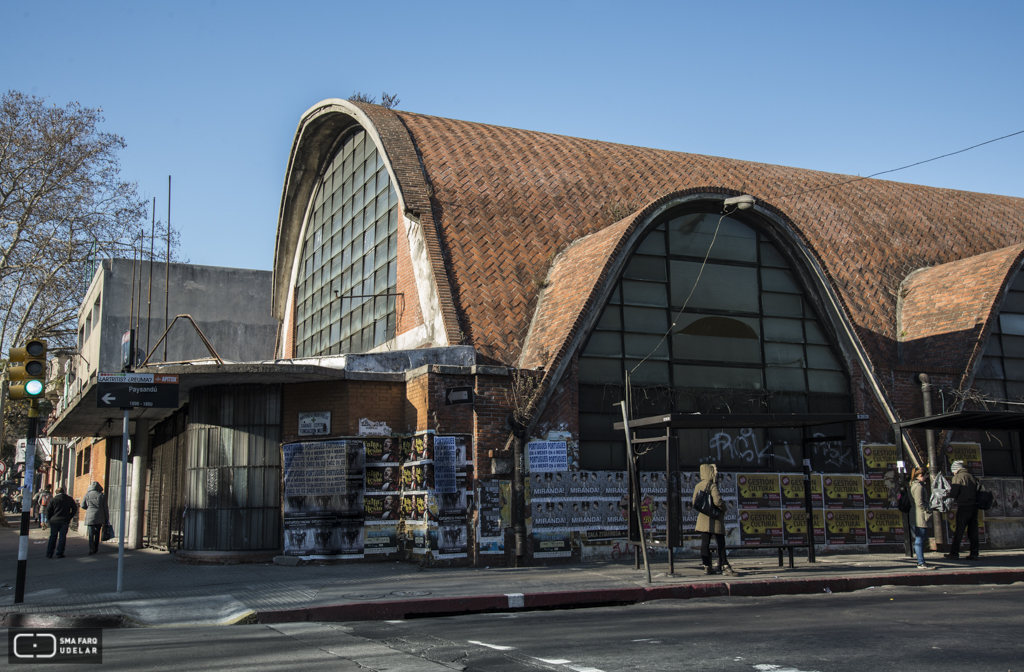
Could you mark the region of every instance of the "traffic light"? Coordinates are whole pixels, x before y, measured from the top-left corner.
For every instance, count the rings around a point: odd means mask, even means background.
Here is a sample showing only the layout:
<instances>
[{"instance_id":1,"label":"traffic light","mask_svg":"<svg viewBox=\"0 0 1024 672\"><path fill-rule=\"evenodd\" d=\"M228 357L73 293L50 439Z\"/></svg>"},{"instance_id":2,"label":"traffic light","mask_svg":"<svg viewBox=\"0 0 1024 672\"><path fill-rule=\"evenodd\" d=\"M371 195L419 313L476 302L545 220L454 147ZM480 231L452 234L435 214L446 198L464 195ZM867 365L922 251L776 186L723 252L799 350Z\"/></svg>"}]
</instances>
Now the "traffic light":
<instances>
[{"instance_id":1,"label":"traffic light","mask_svg":"<svg viewBox=\"0 0 1024 672\"><path fill-rule=\"evenodd\" d=\"M9 377L10 383L8 395L10 399L15 400L27 398L33 399L43 396L45 389L47 368L46 363L46 342L36 339L29 339L23 347L10 349L10 360Z\"/></svg>"}]
</instances>

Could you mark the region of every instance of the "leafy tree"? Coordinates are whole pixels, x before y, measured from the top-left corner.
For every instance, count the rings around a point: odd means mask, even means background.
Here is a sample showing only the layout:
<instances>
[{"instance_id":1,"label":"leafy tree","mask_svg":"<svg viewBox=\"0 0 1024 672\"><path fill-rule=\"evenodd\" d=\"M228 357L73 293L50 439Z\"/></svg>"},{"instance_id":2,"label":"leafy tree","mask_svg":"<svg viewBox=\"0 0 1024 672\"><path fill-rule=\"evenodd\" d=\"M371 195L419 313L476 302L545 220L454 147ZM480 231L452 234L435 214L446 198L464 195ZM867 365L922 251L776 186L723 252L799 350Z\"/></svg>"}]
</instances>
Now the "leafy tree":
<instances>
[{"instance_id":1,"label":"leafy tree","mask_svg":"<svg viewBox=\"0 0 1024 672\"><path fill-rule=\"evenodd\" d=\"M148 204L138 196L136 184L121 180L118 152L126 146L122 137L99 130L103 110L85 107L74 102L62 107L46 104L44 99L10 90L0 97L0 352L4 383L0 405L6 401L7 349L31 337L47 338L50 348L74 349L79 305L99 259L129 253L135 225L143 225Z\"/></svg>"}]
</instances>

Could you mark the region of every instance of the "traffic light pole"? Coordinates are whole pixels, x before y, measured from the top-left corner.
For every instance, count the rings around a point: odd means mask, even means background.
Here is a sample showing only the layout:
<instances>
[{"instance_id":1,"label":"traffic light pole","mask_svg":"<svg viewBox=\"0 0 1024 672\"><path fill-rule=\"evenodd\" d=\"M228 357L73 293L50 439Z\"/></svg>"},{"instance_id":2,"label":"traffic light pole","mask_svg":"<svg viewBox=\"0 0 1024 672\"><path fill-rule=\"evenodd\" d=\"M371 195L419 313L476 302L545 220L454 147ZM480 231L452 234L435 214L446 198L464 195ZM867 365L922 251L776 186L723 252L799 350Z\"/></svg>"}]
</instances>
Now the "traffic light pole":
<instances>
[{"instance_id":1,"label":"traffic light pole","mask_svg":"<svg viewBox=\"0 0 1024 672\"><path fill-rule=\"evenodd\" d=\"M129 409L125 408L123 412L122 457L121 494L119 540L117 577L117 593L121 595L123 586L124 553L126 520L126 499L129 432Z\"/></svg>"},{"instance_id":2,"label":"traffic light pole","mask_svg":"<svg viewBox=\"0 0 1024 672\"><path fill-rule=\"evenodd\" d=\"M30 402L26 446L24 484L22 488L22 513L20 531L14 604L24 603L25 586L27 571L27 560L29 537L30 516L32 505L34 481L36 442L38 427L38 401L33 398Z\"/></svg>"}]
</instances>

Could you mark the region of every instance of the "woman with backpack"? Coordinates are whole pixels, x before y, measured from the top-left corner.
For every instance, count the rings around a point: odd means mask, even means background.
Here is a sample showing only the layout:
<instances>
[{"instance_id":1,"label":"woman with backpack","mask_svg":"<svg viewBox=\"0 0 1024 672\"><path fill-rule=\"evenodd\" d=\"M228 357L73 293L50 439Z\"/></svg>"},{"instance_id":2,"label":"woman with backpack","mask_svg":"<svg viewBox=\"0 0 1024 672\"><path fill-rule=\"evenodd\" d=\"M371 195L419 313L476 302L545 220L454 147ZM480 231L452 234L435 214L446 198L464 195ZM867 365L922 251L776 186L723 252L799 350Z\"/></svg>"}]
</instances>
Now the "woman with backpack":
<instances>
[{"instance_id":1,"label":"woman with backpack","mask_svg":"<svg viewBox=\"0 0 1024 672\"><path fill-rule=\"evenodd\" d=\"M925 563L924 554L924 542L927 537L929 521L931 516L930 505L930 494L923 469L916 466L911 473L910 493L914 505L910 512L913 532L914 532L914 546L919 570L935 570L934 566Z\"/></svg>"}]
</instances>

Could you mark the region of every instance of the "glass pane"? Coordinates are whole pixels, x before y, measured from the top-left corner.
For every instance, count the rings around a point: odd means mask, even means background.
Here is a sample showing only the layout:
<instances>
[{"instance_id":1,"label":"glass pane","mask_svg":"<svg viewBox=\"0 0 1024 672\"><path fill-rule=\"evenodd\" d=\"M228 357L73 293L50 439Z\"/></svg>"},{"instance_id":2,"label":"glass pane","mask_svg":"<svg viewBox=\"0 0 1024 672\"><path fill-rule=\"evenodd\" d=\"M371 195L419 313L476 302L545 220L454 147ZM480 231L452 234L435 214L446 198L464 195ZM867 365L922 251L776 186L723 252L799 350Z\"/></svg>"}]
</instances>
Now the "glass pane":
<instances>
[{"instance_id":1,"label":"glass pane","mask_svg":"<svg viewBox=\"0 0 1024 672\"><path fill-rule=\"evenodd\" d=\"M649 256L636 254L631 260L624 273L624 278L643 280L666 281L666 270L664 257Z\"/></svg>"},{"instance_id":2,"label":"glass pane","mask_svg":"<svg viewBox=\"0 0 1024 672\"><path fill-rule=\"evenodd\" d=\"M764 314L772 316L803 317L803 312L802 299L800 295L792 294L762 292L762 305Z\"/></svg>"},{"instance_id":3,"label":"glass pane","mask_svg":"<svg viewBox=\"0 0 1024 672\"><path fill-rule=\"evenodd\" d=\"M1024 357L1024 337L1005 335L1001 337L1005 356L1016 357Z\"/></svg>"},{"instance_id":4,"label":"glass pane","mask_svg":"<svg viewBox=\"0 0 1024 672\"><path fill-rule=\"evenodd\" d=\"M668 321L665 309L634 307L630 306L623 307L625 324L629 325L630 330L633 331L664 334L668 328Z\"/></svg>"},{"instance_id":5,"label":"glass pane","mask_svg":"<svg viewBox=\"0 0 1024 672\"><path fill-rule=\"evenodd\" d=\"M781 268L788 268L789 265L776 247L776 246L768 242L762 242L761 247L761 262L762 266L776 267Z\"/></svg>"},{"instance_id":6,"label":"glass pane","mask_svg":"<svg viewBox=\"0 0 1024 672\"><path fill-rule=\"evenodd\" d=\"M664 232L656 230L648 234L642 243L638 247L637 252L643 254L661 256L665 256Z\"/></svg>"},{"instance_id":7,"label":"glass pane","mask_svg":"<svg viewBox=\"0 0 1024 672\"><path fill-rule=\"evenodd\" d=\"M808 345L807 350L808 368L823 369L842 370L842 368L828 347L820 346Z\"/></svg>"},{"instance_id":8,"label":"glass pane","mask_svg":"<svg viewBox=\"0 0 1024 672\"><path fill-rule=\"evenodd\" d=\"M586 356L622 356L621 337L618 332L594 332L591 336L587 346L583 354Z\"/></svg>"},{"instance_id":9,"label":"glass pane","mask_svg":"<svg viewBox=\"0 0 1024 672\"><path fill-rule=\"evenodd\" d=\"M666 287L663 283L644 282L629 280L622 280L622 287L623 296L625 304L644 305L649 305L667 307L667 302Z\"/></svg>"},{"instance_id":10,"label":"glass pane","mask_svg":"<svg viewBox=\"0 0 1024 672\"><path fill-rule=\"evenodd\" d=\"M807 343L824 344L828 344L829 342L819 325L813 321L809 320L805 320L804 325Z\"/></svg>"},{"instance_id":11,"label":"glass pane","mask_svg":"<svg viewBox=\"0 0 1024 672\"><path fill-rule=\"evenodd\" d=\"M766 375L767 385L769 390L783 390L798 391L806 389L806 383L804 375L804 370L801 368L791 368L772 366L766 367Z\"/></svg>"},{"instance_id":12,"label":"glass pane","mask_svg":"<svg viewBox=\"0 0 1024 672\"><path fill-rule=\"evenodd\" d=\"M1000 326L1003 334L1024 335L1024 314L1002 313L1000 316Z\"/></svg>"},{"instance_id":13,"label":"glass pane","mask_svg":"<svg viewBox=\"0 0 1024 672\"><path fill-rule=\"evenodd\" d=\"M766 342L764 346L766 363L770 366L796 367L801 368L805 366L803 346L790 344Z\"/></svg>"},{"instance_id":14,"label":"glass pane","mask_svg":"<svg viewBox=\"0 0 1024 672\"><path fill-rule=\"evenodd\" d=\"M657 335L649 335L630 333L624 335L626 356L629 357L644 358L649 357L653 359L669 359L669 354L668 339Z\"/></svg>"},{"instance_id":15,"label":"glass pane","mask_svg":"<svg viewBox=\"0 0 1024 672\"><path fill-rule=\"evenodd\" d=\"M808 370L807 375L810 391L815 392L840 393L849 393L848 387L845 376L841 372L826 371Z\"/></svg>"},{"instance_id":16,"label":"glass pane","mask_svg":"<svg viewBox=\"0 0 1024 672\"><path fill-rule=\"evenodd\" d=\"M701 388L756 389L762 389L761 373L760 369L683 365L674 365L674 378L676 387Z\"/></svg>"},{"instance_id":17,"label":"glass pane","mask_svg":"<svg viewBox=\"0 0 1024 672\"><path fill-rule=\"evenodd\" d=\"M762 285L764 291L769 291L801 294L801 290L791 272L787 270L764 268L761 271Z\"/></svg>"},{"instance_id":18,"label":"glass pane","mask_svg":"<svg viewBox=\"0 0 1024 672\"><path fill-rule=\"evenodd\" d=\"M704 258L740 261L755 262L757 258L757 239L755 231L739 221L718 215L700 213L681 217L668 222L670 254Z\"/></svg>"},{"instance_id":19,"label":"glass pane","mask_svg":"<svg viewBox=\"0 0 1024 672\"><path fill-rule=\"evenodd\" d=\"M620 310L618 306L608 306L605 309L596 327L598 329L621 329Z\"/></svg>"},{"instance_id":20,"label":"glass pane","mask_svg":"<svg viewBox=\"0 0 1024 672\"><path fill-rule=\"evenodd\" d=\"M764 322L765 341L778 341L796 343L803 343L803 333L802 324L800 320L787 319L783 318L769 318L765 317Z\"/></svg>"},{"instance_id":21,"label":"glass pane","mask_svg":"<svg viewBox=\"0 0 1024 672\"><path fill-rule=\"evenodd\" d=\"M673 359L678 360L696 360L747 363L757 363L761 362L760 345L759 340L700 336L693 336L682 334L674 334L673 339Z\"/></svg>"},{"instance_id":22,"label":"glass pane","mask_svg":"<svg viewBox=\"0 0 1024 672\"><path fill-rule=\"evenodd\" d=\"M1007 380L1018 381L1024 381L1024 360L1011 358L1006 358L1003 362L1004 366L1005 376Z\"/></svg>"},{"instance_id":23,"label":"glass pane","mask_svg":"<svg viewBox=\"0 0 1024 672\"><path fill-rule=\"evenodd\" d=\"M641 385L669 385L669 362L661 361L647 360L642 363L638 360L626 360L626 367L631 371L630 378L632 384Z\"/></svg>"},{"instance_id":24,"label":"glass pane","mask_svg":"<svg viewBox=\"0 0 1024 672\"><path fill-rule=\"evenodd\" d=\"M624 380L622 362L618 359L604 359L582 356L579 361L579 378L581 383L623 384Z\"/></svg>"},{"instance_id":25,"label":"glass pane","mask_svg":"<svg viewBox=\"0 0 1024 672\"><path fill-rule=\"evenodd\" d=\"M688 308L706 308L754 313L758 312L758 291L756 269L736 266L725 266L708 263L701 273L701 263L671 260L670 264L671 280L671 298L673 307L681 307L685 304Z\"/></svg>"}]
</instances>

